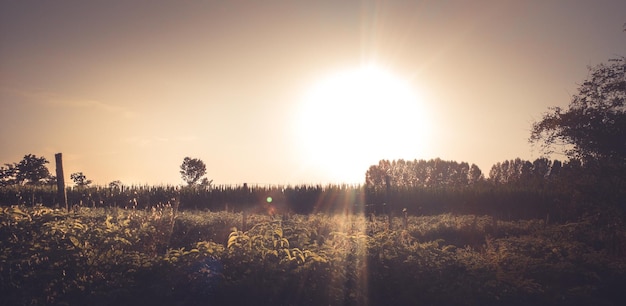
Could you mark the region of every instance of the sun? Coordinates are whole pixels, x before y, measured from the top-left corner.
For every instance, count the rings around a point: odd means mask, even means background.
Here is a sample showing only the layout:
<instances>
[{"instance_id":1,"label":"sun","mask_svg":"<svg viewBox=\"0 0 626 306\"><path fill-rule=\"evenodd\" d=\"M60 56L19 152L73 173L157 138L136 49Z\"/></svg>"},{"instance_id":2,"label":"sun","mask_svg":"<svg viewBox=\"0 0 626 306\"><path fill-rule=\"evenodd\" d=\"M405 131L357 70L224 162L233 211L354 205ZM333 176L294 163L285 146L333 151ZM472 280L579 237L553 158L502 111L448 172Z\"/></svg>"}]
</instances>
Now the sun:
<instances>
[{"instance_id":1,"label":"sun","mask_svg":"<svg viewBox=\"0 0 626 306\"><path fill-rule=\"evenodd\" d=\"M428 142L429 130L428 115L419 95L412 84L375 65L369 65L353 69L340 71L327 76L311 86L303 97L296 117L295 130L296 141L307 166L332 181L347 183L363 183L366 170L381 159L411 159L418 158L423 154Z\"/></svg>"}]
</instances>

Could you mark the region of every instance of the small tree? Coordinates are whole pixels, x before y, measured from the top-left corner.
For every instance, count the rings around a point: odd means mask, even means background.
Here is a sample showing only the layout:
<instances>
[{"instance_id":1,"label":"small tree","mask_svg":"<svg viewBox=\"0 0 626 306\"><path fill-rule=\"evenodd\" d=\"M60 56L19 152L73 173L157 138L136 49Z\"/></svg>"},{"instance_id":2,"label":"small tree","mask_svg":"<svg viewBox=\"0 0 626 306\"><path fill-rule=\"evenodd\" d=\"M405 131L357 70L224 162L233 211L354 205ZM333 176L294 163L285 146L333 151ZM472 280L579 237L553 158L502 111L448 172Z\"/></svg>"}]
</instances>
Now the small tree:
<instances>
[{"instance_id":1,"label":"small tree","mask_svg":"<svg viewBox=\"0 0 626 306\"><path fill-rule=\"evenodd\" d=\"M202 179L199 185L202 187L207 188L209 188L211 185L213 181L214 180L210 180L206 177Z\"/></svg>"},{"instance_id":2,"label":"small tree","mask_svg":"<svg viewBox=\"0 0 626 306\"><path fill-rule=\"evenodd\" d=\"M110 189L118 190L121 189L122 183L120 180L116 180L111 182L110 181L109 185L108 185Z\"/></svg>"},{"instance_id":3,"label":"small tree","mask_svg":"<svg viewBox=\"0 0 626 306\"><path fill-rule=\"evenodd\" d=\"M180 167L180 173L183 180L190 186L195 185L206 173L206 166L202 160L195 158L185 157L183 162ZM207 185L211 183L207 181Z\"/></svg>"},{"instance_id":4,"label":"small tree","mask_svg":"<svg viewBox=\"0 0 626 306\"><path fill-rule=\"evenodd\" d=\"M71 173L70 177L78 187L88 187L88 185L92 183L92 181L87 179L85 175L81 172Z\"/></svg>"}]
</instances>

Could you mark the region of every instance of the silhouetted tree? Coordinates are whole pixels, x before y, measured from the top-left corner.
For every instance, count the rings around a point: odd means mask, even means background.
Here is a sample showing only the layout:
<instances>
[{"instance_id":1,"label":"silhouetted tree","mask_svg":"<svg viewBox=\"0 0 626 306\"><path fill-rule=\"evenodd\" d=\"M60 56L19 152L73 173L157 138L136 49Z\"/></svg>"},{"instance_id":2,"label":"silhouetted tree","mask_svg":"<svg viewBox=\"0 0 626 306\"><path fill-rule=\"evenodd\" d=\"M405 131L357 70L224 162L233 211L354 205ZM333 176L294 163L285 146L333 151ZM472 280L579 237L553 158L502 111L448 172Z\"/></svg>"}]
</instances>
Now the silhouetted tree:
<instances>
[{"instance_id":1,"label":"silhouetted tree","mask_svg":"<svg viewBox=\"0 0 626 306\"><path fill-rule=\"evenodd\" d=\"M557 160L554 160L551 165L547 176L548 179L552 180L560 175L561 171L563 165L561 161Z\"/></svg>"},{"instance_id":2,"label":"silhouetted tree","mask_svg":"<svg viewBox=\"0 0 626 306\"><path fill-rule=\"evenodd\" d=\"M117 180L110 182L109 185L108 185L110 189L114 189L118 190L121 189L122 183L120 180Z\"/></svg>"},{"instance_id":3,"label":"silhouetted tree","mask_svg":"<svg viewBox=\"0 0 626 306\"><path fill-rule=\"evenodd\" d=\"M622 57L590 68L590 76L579 86L577 94L573 96L567 110L555 107L538 122L533 123L530 139L530 143L540 143L547 154L553 152L555 147L565 145L564 153L573 161L578 159L583 167L576 167L572 164L567 170L569 181L570 189L582 195L578 201L580 210L598 210L612 215L610 208L618 207L626 211L626 161L626 59Z\"/></svg>"},{"instance_id":4,"label":"silhouetted tree","mask_svg":"<svg viewBox=\"0 0 626 306\"><path fill-rule=\"evenodd\" d=\"M53 178L50 173L45 164L49 162L43 157L38 157L32 154L27 154L19 163L5 164L5 167L0 168L0 181L2 185L15 185L13 184L22 185L27 184L32 185L36 185L44 183Z\"/></svg>"},{"instance_id":5,"label":"silhouetted tree","mask_svg":"<svg viewBox=\"0 0 626 306\"><path fill-rule=\"evenodd\" d=\"M380 160L378 165L372 165L366 172L366 186L377 189L384 188L385 180L386 175L388 175L391 168L391 163L387 160Z\"/></svg>"},{"instance_id":6,"label":"silhouetted tree","mask_svg":"<svg viewBox=\"0 0 626 306\"><path fill-rule=\"evenodd\" d=\"M585 162L592 160L607 160L618 163L623 166L626 161L626 62L623 57L611 61L607 64L601 64L590 68L590 77L578 88L578 94L574 95L571 102L566 110L556 107L551 108L549 113L544 114L542 120L534 123L532 127L530 139L531 143L541 143L545 153L552 153L555 147L562 145L569 145L572 149L566 149L565 154L571 158L580 159Z\"/></svg>"},{"instance_id":7,"label":"silhouetted tree","mask_svg":"<svg viewBox=\"0 0 626 306\"><path fill-rule=\"evenodd\" d=\"M206 166L202 160L195 158L185 157L183 162L180 167L180 173L183 180L190 186L196 184L206 173ZM210 184L207 179L206 182Z\"/></svg>"},{"instance_id":8,"label":"silhouetted tree","mask_svg":"<svg viewBox=\"0 0 626 306\"><path fill-rule=\"evenodd\" d=\"M210 180L206 177L202 179L199 185L204 188L210 188L213 181L214 180Z\"/></svg>"},{"instance_id":9,"label":"silhouetted tree","mask_svg":"<svg viewBox=\"0 0 626 306\"><path fill-rule=\"evenodd\" d=\"M468 184L472 185L484 180L484 176L482 172L478 166L474 164L472 164L469 169L468 174Z\"/></svg>"},{"instance_id":10,"label":"silhouetted tree","mask_svg":"<svg viewBox=\"0 0 626 306\"><path fill-rule=\"evenodd\" d=\"M91 185L92 181L87 179L83 172L78 172L70 174L70 177L73 181L78 187L87 187L90 183Z\"/></svg>"}]
</instances>

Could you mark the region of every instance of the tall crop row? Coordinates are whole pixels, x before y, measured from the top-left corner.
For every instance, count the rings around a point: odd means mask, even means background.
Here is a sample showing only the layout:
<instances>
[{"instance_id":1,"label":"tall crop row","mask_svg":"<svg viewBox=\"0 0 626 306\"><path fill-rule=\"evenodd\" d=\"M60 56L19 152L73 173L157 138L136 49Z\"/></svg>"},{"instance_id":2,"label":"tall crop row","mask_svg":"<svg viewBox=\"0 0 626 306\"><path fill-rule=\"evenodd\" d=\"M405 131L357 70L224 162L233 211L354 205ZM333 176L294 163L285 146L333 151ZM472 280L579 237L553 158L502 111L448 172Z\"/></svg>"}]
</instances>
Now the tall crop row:
<instances>
[{"instance_id":1,"label":"tall crop row","mask_svg":"<svg viewBox=\"0 0 626 306\"><path fill-rule=\"evenodd\" d=\"M174 198L180 201L181 209L199 209L215 211L228 211L254 213L295 213L299 214L320 213L353 213L398 214L405 209L410 215L434 215L444 213L471 214L487 214L496 216L501 219L544 218L551 216L553 220L558 217L564 220L570 219L578 213L571 208L572 194L553 190L481 184L464 187L392 187L384 189L353 185L250 186L215 186L208 188L184 188L172 186L124 186L116 188L105 187L67 188L68 201L72 207L112 207L144 209L171 202ZM22 205L33 206L38 203L48 207L57 206L56 188L52 186L9 186L0 188L0 205Z\"/></svg>"}]
</instances>

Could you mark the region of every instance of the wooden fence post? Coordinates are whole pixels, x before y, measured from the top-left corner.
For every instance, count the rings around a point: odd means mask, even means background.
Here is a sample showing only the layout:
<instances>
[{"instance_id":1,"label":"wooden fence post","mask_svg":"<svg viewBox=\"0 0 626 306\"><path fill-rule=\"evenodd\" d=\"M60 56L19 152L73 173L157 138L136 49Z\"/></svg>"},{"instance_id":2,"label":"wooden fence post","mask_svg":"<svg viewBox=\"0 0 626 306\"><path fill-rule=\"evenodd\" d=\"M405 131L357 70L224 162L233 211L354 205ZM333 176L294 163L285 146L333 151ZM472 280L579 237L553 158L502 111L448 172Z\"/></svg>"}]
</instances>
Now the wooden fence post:
<instances>
[{"instance_id":1,"label":"wooden fence post","mask_svg":"<svg viewBox=\"0 0 626 306\"><path fill-rule=\"evenodd\" d=\"M390 176L386 174L385 178L386 188L386 202L388 210L388 229L392 231L392 216L391 197L391 187Z\"/></svg>"},{"instance_id":2,"label":"wooden fence post","mask_svg":"<svg viewBox=\"0 0 626 306\"><path fill-rule=\"evenodd\" d=\"M406 231L408 228L408 212L406 208L404 208L403 211L403 226Z\"/></svg>"},{"instance_id":3,"label":"wooden fence post","mask_svg":"<svg viewBox=\"0 0 626 306\"><path fill-rule=\"evenodd\" d=\"M55 156L56 169L57 185L57 196L59 200L59 205L64 205L68 213L70 209L68 204L66 191L65 187L63 167L62 160L62 153L56 153Z\"/></svg>"},{"instance_id":4,"label":"wooden fence post","mask_svg":"<svg viewBox=\"0 0 626 306\"><path fill-rule=\"evenodd\" d=\"M242 222L241 231L244 232L247 230L247 224L248 210L247 212L250 202L251 204L250 195L250 191L249 191L247 183L243 183L243 195L242 216Z\"/></svg>"}]
</instances>

